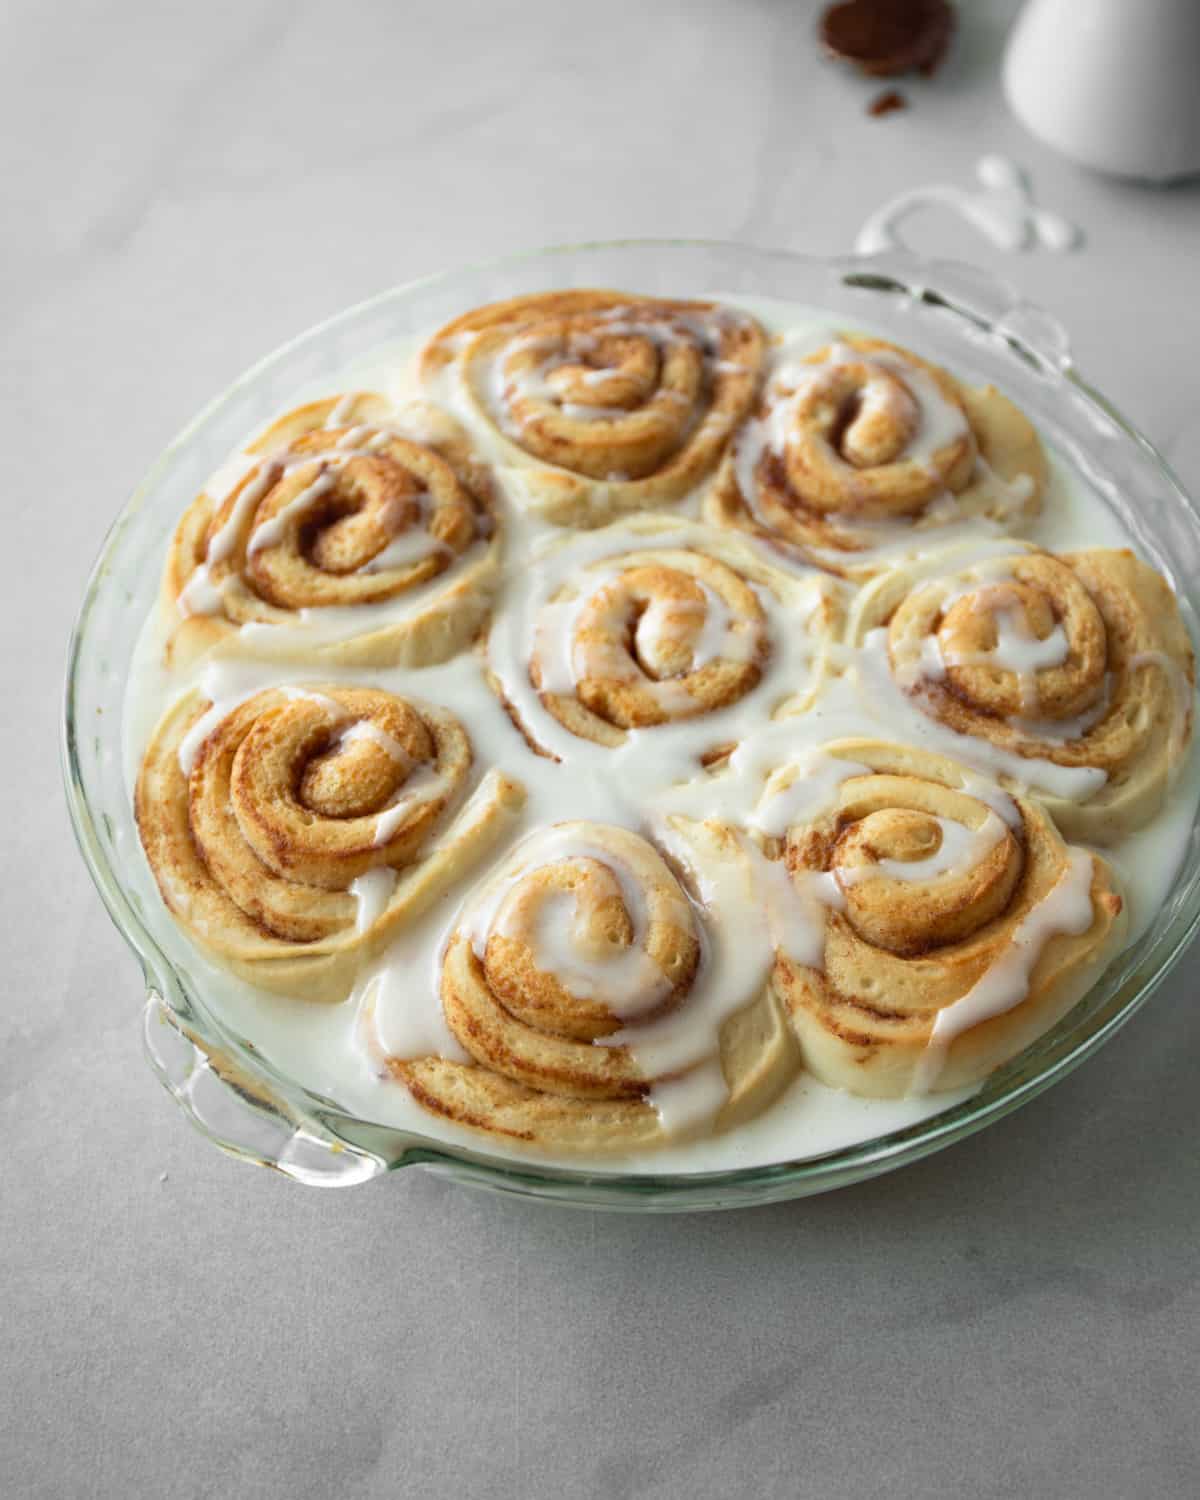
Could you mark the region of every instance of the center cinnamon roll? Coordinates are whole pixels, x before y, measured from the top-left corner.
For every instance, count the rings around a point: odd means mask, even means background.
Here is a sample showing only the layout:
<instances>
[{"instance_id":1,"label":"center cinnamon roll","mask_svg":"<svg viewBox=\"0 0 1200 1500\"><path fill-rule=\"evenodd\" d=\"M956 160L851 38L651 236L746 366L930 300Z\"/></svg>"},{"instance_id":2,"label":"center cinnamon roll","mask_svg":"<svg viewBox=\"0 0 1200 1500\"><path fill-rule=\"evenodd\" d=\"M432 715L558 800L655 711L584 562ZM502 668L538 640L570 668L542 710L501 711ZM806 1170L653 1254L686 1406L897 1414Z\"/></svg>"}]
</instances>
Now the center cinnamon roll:
<instances>
[{"instance_id":1,"label":"center cinnamon roll","mask_svg":"<svg viewBox=\"0 0 1200 1500\"><path fill-rule=\"evenodd\" d=\"M626 730L682 721L718 710L737 701L758 684L770 650L765 615L754 589L732 569L714 558L687 551L665 551L655 559L614 562L591 587L570 585L543 609L537 621L529 676L549 712L571 732L603 744L621 744Z\"/></svg>"},{"instance_id":2,"label":"center cinnamon roll","mask_svg":"<svg viewBox=\"0 0 1200 1500\"><path fill-rule=\"evenodd\" d=\"M546 549L532 564L525 616L512 615L491 633L488 651L493 684L531 745L554 758L570 758L571 746L556 729L613 750L626 744L632 732L691 726L686 736L692 761L709 763L786 701L793 711L804 707L818 687L840 608L832 583L814 571L786 574L768 565L741 542L701 525L646 515L591 534L575 544Z\"/></svg>"}]
</instances>

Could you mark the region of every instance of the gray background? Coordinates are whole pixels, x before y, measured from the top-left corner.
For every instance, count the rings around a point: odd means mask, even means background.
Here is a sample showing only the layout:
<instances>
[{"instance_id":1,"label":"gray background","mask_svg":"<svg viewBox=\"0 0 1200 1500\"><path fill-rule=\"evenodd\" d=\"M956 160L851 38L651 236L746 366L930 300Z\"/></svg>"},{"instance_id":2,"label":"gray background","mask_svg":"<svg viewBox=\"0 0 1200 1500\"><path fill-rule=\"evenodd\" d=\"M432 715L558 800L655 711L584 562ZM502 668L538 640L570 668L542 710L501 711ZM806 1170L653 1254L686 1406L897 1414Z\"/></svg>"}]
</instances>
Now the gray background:
<instances>
[{"instance_id":1,"label":"gray background","mask_svg":"<svg viewBox=\"0 0 1200 1500\"><path fill-rule=\"evenodd\" d=\"M889 192L935 178L965 184L982 150L1008 151L1031 168L1040 200L1083 224L1089 244L1079 255L1004 257L938 212L920 221L914 244L998 267L1069 324L1083 368L1200 483L1200 407L1196 371L1200 187L1157 190L1103 181L1048 155L1007 118L995 76L1010 4L972 4L955 61L933 85L913 84L909 113L870 121L862 111L871 87L816 62L810 4L785 3L273 5L3 5L0 39L4 516L4 712L0 717L6 865L0 1065L0 1494L22 1496L269 1497L755 1495L1193 1496L1197 1491L1197 1062L1200 1039L1193 961L1101 1056L1014 1119L920 1166L829 1198L739 1214L659 1220L570 1213L478 1196L414 1173L348 1192L320 1194L224 1158L189 1131L140 1059L138 971L95 899L65 823L54 744L65 639L89 564L115 511L172 433L249 362L298 329L393 281L512 248L576 238L683 233L837 251Z\"/></svg>"}]
</instances>

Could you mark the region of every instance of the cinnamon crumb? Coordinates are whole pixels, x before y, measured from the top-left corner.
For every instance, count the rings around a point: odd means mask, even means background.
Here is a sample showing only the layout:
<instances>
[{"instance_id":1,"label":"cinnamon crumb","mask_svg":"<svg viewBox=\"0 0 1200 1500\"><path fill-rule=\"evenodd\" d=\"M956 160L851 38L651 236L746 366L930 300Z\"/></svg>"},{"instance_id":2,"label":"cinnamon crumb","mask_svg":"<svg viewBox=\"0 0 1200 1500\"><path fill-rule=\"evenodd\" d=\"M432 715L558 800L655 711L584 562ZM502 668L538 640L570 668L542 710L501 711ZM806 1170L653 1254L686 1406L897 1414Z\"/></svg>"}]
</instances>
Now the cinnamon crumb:
<instances>
[{"instance_id":1,"label":"cinnamon crumb","mask_svg":"<svg viewBox=\"0 0 1200 1500\"><path fill-rule=\"evenodd\" d=\"M897 90L891 89L883 92L876 96L867 106L867 114L873 117L879 117L908 108L908 102L905 96Z\"/></svg>"}]
</instances>

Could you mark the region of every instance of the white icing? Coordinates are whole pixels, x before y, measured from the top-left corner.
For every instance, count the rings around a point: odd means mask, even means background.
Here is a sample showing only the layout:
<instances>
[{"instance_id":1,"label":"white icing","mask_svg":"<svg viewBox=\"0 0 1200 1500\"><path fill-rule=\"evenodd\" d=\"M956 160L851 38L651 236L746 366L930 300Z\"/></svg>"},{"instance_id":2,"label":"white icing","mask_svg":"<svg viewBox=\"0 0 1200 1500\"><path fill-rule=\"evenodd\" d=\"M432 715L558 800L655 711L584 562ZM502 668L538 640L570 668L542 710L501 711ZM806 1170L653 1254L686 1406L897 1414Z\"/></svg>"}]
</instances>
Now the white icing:
<instances>
[{"instance_id":1,"label":"white icing","mask_svg":"<svg viewBox=\"0 0 1200 1500\"><path fill-rule=\"evenodd\" d=\"M270 518L255 528L250 537L247 547L248 557L264 549L278 545L285 535L289 523L295 518L300 516L319 498L331 490L335 477L327 470L319 474L291 500Z\"/></svg>"},{"instance_id":2,"label":"white icing","mask_svg":"<svg viewBox=\"0 0 1200 1500\"><path fill-rule=\"evenodd\" d=\"M1094 767L1063 766L1041 757L1028 757L994 744L983 736L963 734L923 713L893 676L890 667L886 627L869 630L852 671L860 683L863 695L892 727L891 734L899 740L935 750L992 775L1006 775L1021 788L1039 790L1067 799L1082 801L1103 787L1107 778L1103 769Z\"/></svg>"},{"instance_id":3,"label":"white icing","mask_svg":"<svg viewBox=\"0 0 1200 1500\"><path fill-rule=\"evenodd\" d=\"M771 964L769 932L748 863L731 859L708 864L699 862L694 848L679 830L662 821L655 830L659 842L687 874L701 902L703 951L700 969L683 1003L660 1019L644 1026L628 1027L604 1040L608 1043L629 1045L643 1071L662 1077L683 1073L719 1056L719 1035L725 1021L761 993ZM711 1119L714 1103L718 1108L725 1098L714 1098L714 1089L690 1090L685 1097L668 1084L665 1096L661 1087L651 1090L650 1101L659 1110L664 1126L673 1131Z\"/></svg>"},{"instance_id":4,"label":"white icing","mask_svg":"<svg viewBox=\"0 0 1200 1500\"><path fill-rule=\"evenodd\" d=\"M1007 948L967 993L938 1012L930 1041L913 1076L912 1092L925 1093L935 1086L951 1042L964 1032L1016 1007L1027 997L1032 972L1047 942L1056 935L1079 935L1089 930L1095 918L1091 897L1094 861L1088 850L1068 848L1066 869L1054 887L1035 905L1013 931Z\"/></svg>"},{"instance_id":5,"label":"white icing","mask_svg":"<svg viewBox=\"0 0 1200 1500\"><path fill-rule=\"evenodd\" d=\"M263 464L258 474L241 490L227 519L211 538L206 551L205 562L209 568L229 557L236 546L238 536L247 518L279 477L279 467L271 461Z\"/></svg>"},{"instance_id":6,"label":"white icing","mask_svg":"<svg viewBox=\"0 0 1200 1500\"><path fill-rule=\"evenodd\" d=\"M211 581L210 564L206 562L198 565L178 595L178 605L184 616L201 615L212 615L220 612L224 603L223 590Z\"/></svg>"},{"instance_id":7,"label":"white icing","mask_svg":"<svg viewBox=\"0 0 1200 1500\"><path fill-rule=\"evenodd\" d=\"M870 255L909 248L899 233L901 224L918 211L931 207L947 207L957 212L1002 251L1024 251L1033 241L1052 251L1061 252L1075 248L1082 238L1078 230L1061 216L1034 205L1026 174L1013 161L991 154L978 161L975 173L983 191L970 191L941 183L910 189L896 195L867 219L854 242L858 254Z\"/></svg>"},{"instance_id":8,"label":"white icing","mask_svg":"<svg viewBox=\"0 0 1200 1500\"><path fill-rule=\"evenodd\" d=\"M950 666L984 664L1025 677L1047 668L1059 666L1067 661L1070 651L1069 642L1061 623L1056 623L1048 635L1040 638L1032 631L1020 609L1013 605L993 611L997 639L992 649L968 653L952 653L945 657L945 664Z\"/></svg>"},{"instance_id":9,"label":"white icing","mask_svg":"<svg viewBox=\"0 0 1200 1500\"><path fill-rule=\"evenodd\" d=\"M771 946L777 952L799 964L815 968L823 967L827 909L844 910L844 897L833 875L807 871L789 872L782 859L768 859L747 839L741 845L751 865L757 900L764 913Z\"/></svg>"},{"instance_id":10,"label":"white icing","mask_svg":"<svg viewBox=\"0 0 1200 1500\"><path fill-rule=\"evenodd\" d=\"M763 801L747 820L750 825L771 836L780 836L792 825L809 821L832 805L843 782L851 777L870 774L869 768L862 764L831 756L819 748L811 748L798 755L773 775L767 785ZM739 750L739 768L753 752L752 742Z\"/></svg>"},{"instance_id":11,"label":"white icing","mask_svg":"<svg viewBox=\"0 0 1200 1500\"><path fill-rule=\"evenodd\" d=\"M947 875L962 876L974 869L1006 835L1005 823L995 812L990 811L978 830L952 820L939 817L933 819L940 831L940 843L931 854L922 859L904 860L887 857L861 865L838 867L838 879L845 888L879 876L907 883L924 883Z\"/></svg>"},{"instance_id":12,"label":"white icing","mask_svg":"<svg viewBox=\"0 0 1200 1500\"><path fill-rule=\"evenodd\" d=\"M1038 703L1036 672L1065 664L1070 654L1070 644L1061 623L1056 623L1046 637L1040 637L1030 628L1023 612L1015 604L992 610L997 640L990 650L942 653L944 667L983 665L1011 672L1018 677L1018 687L1023 712L1033 711ZM981 596L979 605L984 606L987 601Z\"/></svg>"},{"instance_id":13,"label":"white icing","mask_svg":"<svg viewBox=\"0 0 1200 1500\"><path fill-rule=\"evenodd\" d=\"M399 533L378 553L364 564L358 571L365 574L372 574L399 567L407 566L438 554L452 555L450 548L433 536L417 529Z\"/></svg>"},{"instance_id":14,"label":"white icing","mask_svg":"<svg viewBox=\"0 0 1200 1500\"><path fill-rule=\"evenodd\" d=\"M210 705L198 717L181 740L178 751L178 763L185 777L190 775L201 748L209 736L234 708L260 690L265 685L259 672L245 664L211 659L206 662L198 684L199 690Z\"/></svg>"},{"instance_id":15,"label":"white icing","mask_svg":"<svg viewBox=\"0 0 1200 1500\"><path fill-rule=\"evenodd\" d=\"M397 874L392 868L384 866L370 870L351 882L349 892L357 901L356 932L361 934L370 930L386 908L397 884Z\"/></svg>"},{"instance_id":16,"label":"white icing","mask_svg":"<svg viewBox=\"0 0 1200 1500\"><path fill-rule=\"evenodd\" d=\"M356 392L347 392L339 397L330 410L325 423L326 428L339 428L351 414L357 399Z\"/></svg>"},{"instance_id":17,"label":"white icing","mask_svg":"<svg viewBox=\"0 0 1200 1500\"><path fill-rule=\"evenodd\" d=\"M376 1065L388 1058L407 1060L431 1056L462 1063L471 1063L470 1054L461 1046L447 1024L440 1004L427 1004L421 993L430 984L436 996L440 988L440 972L438 968L407 970L387 961L386 956L359 986L353 1006L359 1018L359 1037L369 1059Z\"/></svg>"},{"instance_id":18,"label":"white icing","mask_svg":"<svg viewBox=\"0 0 1200 1500\"><path fill-rule=\"evenodd\" d=\"M461 921L478 956L482 957L491 933L512 936L511 917L505 906L515 886L534 870L566 860L581 859L598 863L617 880L632 929L631 943L602 956L581 951L575 926L581 915L575 898L564 891L547 902L533 936L534 965L542 972L557 977L571 993L604 1004L616 1017L631 1018L658 1007L672 989L671 981L644 950L649 921L644 894L619 857L559 826L534 837L528 859L520 860L507 876L486 892L477 909L468 908ZM681 925L691 927L691 914L686 902L680 897L677 916Z\"/></svg>"},{"instance_id":19,"label":"white icing","mask_svg":"<svg viewBox=\"0 0 1200 1500\"><path fill-rule=\"evenodd\" d=\"M406 767L412 766L412 758L400 742L369 720L358 720L345 731L340 738L340 743L344 744L365 738L381 748L394 760Z\"/></svg>"}]
</instances>

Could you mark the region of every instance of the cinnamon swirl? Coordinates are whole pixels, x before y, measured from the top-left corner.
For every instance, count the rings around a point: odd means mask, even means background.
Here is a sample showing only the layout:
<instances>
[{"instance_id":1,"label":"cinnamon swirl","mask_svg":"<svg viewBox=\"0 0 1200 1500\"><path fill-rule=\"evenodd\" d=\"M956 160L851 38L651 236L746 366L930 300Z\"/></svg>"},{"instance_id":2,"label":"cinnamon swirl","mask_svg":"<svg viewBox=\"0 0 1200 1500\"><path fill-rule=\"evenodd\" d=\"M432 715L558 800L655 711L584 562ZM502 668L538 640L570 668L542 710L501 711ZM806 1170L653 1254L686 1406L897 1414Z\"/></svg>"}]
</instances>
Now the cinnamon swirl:
<instances>
[{"instance_id":1,"label":"cinnamon swirl","mask_svg":"<svg viewBox=\"0 0 1200 1500\"><path fill-rule=\"evenodd\" d=\"M341 998L366 950L444 891L508 824L524 795L511 779L489 772L464 806L473 760L469 737L454 715L374 689L323 686L269 689L231 707L188 693L163 719L146 753L136 788L136 816L143 847L165 903L192 935L253 983L294 995L324 999Z\"/></svg>"},{"instance_id":2,"label":"cinnamon swirl","mask_svg":"<svg viewBox=\"0 0 1200 1500\"><path fill-rule=\"evenodd\" d=\"M843 740L825 746L824 755L839 774L824 781L833 793L812 806L790 768L781 768L765 789L789 882L800 892L816 892L824 927L815 952L807 931L796 949L783 934L773 979L799 1040L805 1066L823 1081L859 1094L890 1098L912 1091L951 1089L980 1079L1028 1045L1066 1013L1116 950L1124 933L1123 903L1109 868L1097 855L1065 845L1045 810L1033 799L1014 796L942 756L868 740Z\"/></svg>"},{"instance_id":3,"label":"cinnamon swirl","mask_svg":"<svg viewBox=\"0 0 1200 1500\"><path fill-rule=\"evenodd\" d=\"M428 342L420 361L425 389L465 413L476 430L497 446L514 472L518 499L541 517L556 523L594 527L621 512L651 508L680 498L712 474L731 435L755 401L764 333L750 316L709 302L663 300L609 291L579 290L531 295L477 309L447 325Z\"/></svg>"},{"instance_id":4,"label":"cinnamon swirl","mask_svg":"<svg viewBox=\"0 0 1200 1500\"><path fill-rule=\"evenodd\" d=\"M583 541L549 549L534 562L526 612L500 620L488 643L494 684L532 745L548 754L568 753L548 730L550 719L576 737L610 749L626 745L630 732L693 724L699 760L709 761L729 748L744 727L732 712L761 687L766 694L751 722L762 723L781 702L798 711L810 701L826 671L829 642L840 618L840 600L830 583L814 572L803 576L774 569L738 540L709 527L647 515L590 533Z\"/></svg>"},{"instance_id":5,"label":"cinnamon swirl","mask_svg":"<svg viewBox=\"0 0 1200 1500\"><path fill-rule=\"evenodd\" d=\"M443 661L470 641L486 619L497 578L499 539L491 476L449 414L424 401L399 408L368 392L311 403L281 417L249 446L250 467L222 500L203 492L186 512L173 539L163 580L163 602L171 623L168 660L180 665L218 644L245 653L376 666L424 666Z\"/></svg>"},{"instance_id":6,"label":"cinnamon swirl","mask_svg":"<svg viewBox=\"0 0 1200 1500\"><path fill-rule=\"evenodd\" d=\"M671 1135L726 1127L766 1107L796 1070L797 1048L768 987L759 954L741 962L732 954L733 933L713 926L719 911L754 913L752 885L738 845L727 830L698 824L680 825L674 833L721 893L712 907L698 906L652 843L624 828L583 822L555 825L526 839L468 906L450 936L442 962L442 1003L451 1031L474 1062L468 1065L440 1058L388 1059L389 1069L425 1108L480 1132L562 1150L617 1151L650 1145Z\"/></svg>"},{"instance_id":7,"label":"cinnamon swirl","mask_svg":"<svg viewBox=\"0 0 1200 1500\"><path fill-rule=\"evenodd\" d=\"M1009 784L1033 786L1066 835L1106 844L1145 824L1159 810L1191 735L1194 668L1191 647L1173 593L1163 577L1127 550L1099 549L1058 556L1028 549L981 559L955 552L884 575L864 591L854 608L848 630L852 643L885 658L893 681L925 715L953 733L956 754L984 765Z\"/></svg>"},{"instance_id":8,"label":"cinnamon swirl","mask_svg":"<svg viewBox=\"0 0 1200 1500\"><path fill-rule=\"evenodd\" d=\"M797 359L781 351L755 414L736 437L709 500L707 513L716 523L749 529L844 576L860 580L879 570L878 548L927 540L929 531L981 516L1012 532L1037 513L1046 480L1046 462L1036 433L1022 413L994 388L972 389L932 363L883 340L849 336Z\"/></svg>"}]
</instances>

